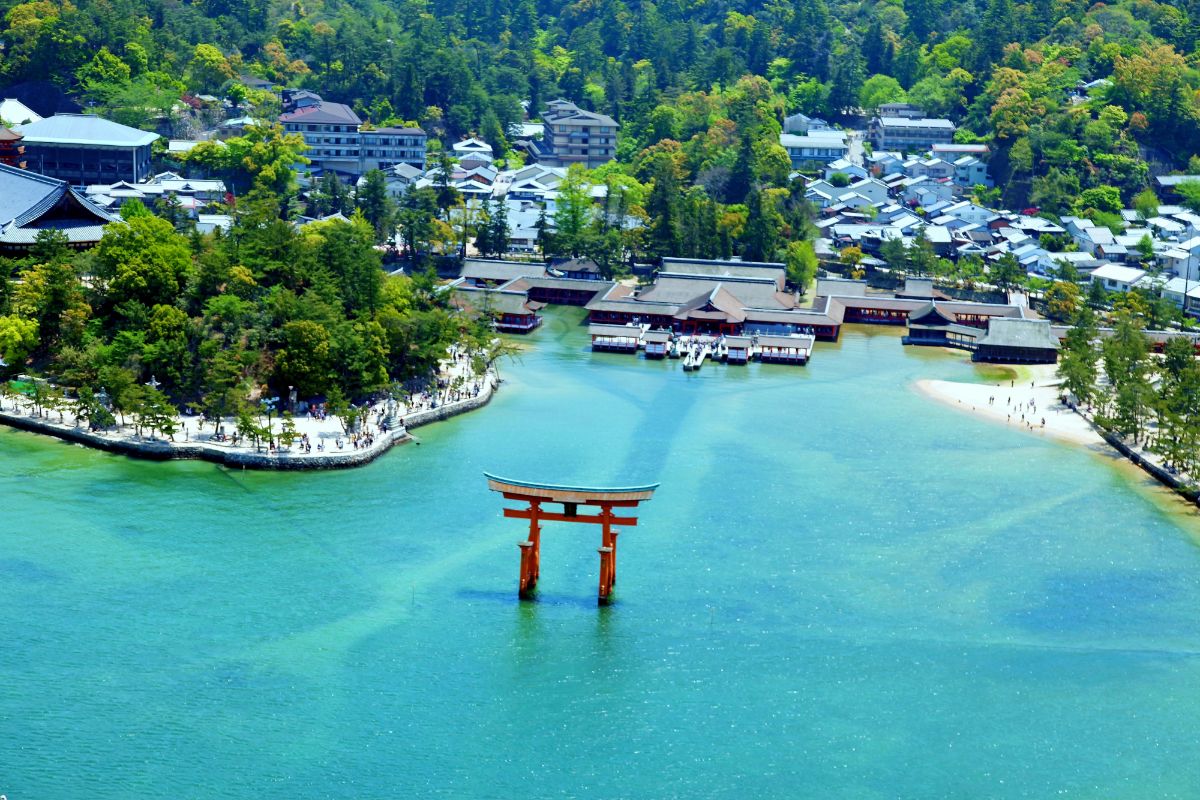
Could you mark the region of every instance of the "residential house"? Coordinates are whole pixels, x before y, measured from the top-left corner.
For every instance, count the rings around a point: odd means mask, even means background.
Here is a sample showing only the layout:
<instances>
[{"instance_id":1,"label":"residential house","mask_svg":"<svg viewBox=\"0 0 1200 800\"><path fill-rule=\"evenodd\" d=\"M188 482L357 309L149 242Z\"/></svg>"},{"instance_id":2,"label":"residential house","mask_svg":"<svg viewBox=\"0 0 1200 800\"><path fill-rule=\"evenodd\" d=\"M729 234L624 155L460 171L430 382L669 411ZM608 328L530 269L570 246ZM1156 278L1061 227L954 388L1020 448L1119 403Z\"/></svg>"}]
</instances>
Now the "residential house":
<instances>
[{"instance_id":1,"label":"residential house","mask_svg":"<svg viewBox=\"0 0 1200 800\"><path fill-rule=\"evenodd\" d=\"M1144 279L1147 273L1143 270L1131 267L1112 264L1107 264L1091 272L1090 280L1094 283L1099 282L1105 290L1117 292L1128 292Z\"/></svg>"},{"instance_id":2,"label":"residential house","mask_svg":"<svg viewBox=\"0 0 1200 800\"><path fill-rule=\"evenodd\" d=\"M927 159L911 159L905 162L903 166L906 174L911 177L926 177L936 181L951 179L955 173L955 168L953 164L938 158L929 158Z\"/></svg>"},{"instance_id":3,"label":"residential house","mask_svg":"<svg viewBox=\"0 0 1200 800\"><path fill-rule=\"evenodd\" d=\"M815 130L805 135L780 134L780 144L787 151L793 168L797 169L826 164L847 157L849 150L845 132L833 130Z\"/></svg>"},{"instance_id":4,"label":"residential house","mask_svg":"<svg viewBox=\"0 0 1200 800\"><path fill-rule=\"evenodd\" d=\"M843 174L853 180L860 180L870 177L869 173L864 167L854 164L843 157L828 163L825 167L823 173L825 179L828 180L835 174Z\"/></svg>"},{"instance_id":5,"label":"residential house","mask_svg":"<svg viewBox=\"0 0 1200 800\"><path fill-rule=\"evenodd\" d=\"M1180 277L1172 277L1161 286L1162 296L1176 306L1192 314L1200 306L1200 282ZM1185 310L1185 297L1187 298Z\"/></svg>"},{"instance_id":6,"label":"residential house","mask_svg":"<svg viewBox=\"0 0 1200 800\"><path fill-rule=\"evenodd\" d=\"M465 159L470 158L476 160L486 160L486 163L491 163L494 159L493 146L478 138L472 137L452 145L452 151L455 157L461 162Z\"/></svg>"},{"instance_id":7,"label":"residential house","mask_svg":"<svg viewBox=\"0 0 1200 800\"><path fill-rule=\"evenodd\" d=\"M805 197L823 209L829 209L835 206L844 206L863 208L888 202L888 189L883 183L875 179L864 179L850 184L844 187L837 187L824 180L812 181L805 190Z\"/></svg>"},{"instance_id":8,"label":"residential house","mask_svg":"<svg viewBox=\"0 0 1200 800\"><path fill-rule=\"evenodd\" d=\"M1088 253L1099 257L1098 248L1103 245L1115 245L1115 239L1111 230L1103 226L1092 226L1081 231L1075 240L1080 249Z\"/></svg>"},{"instance_id":9,"label":"residential house","mask_svg":"<svg viewBox=\"0 0 1200 800\"><path fill-rule=\"evenodd\" d=\"M408 163L402 162L382 170L385 176L388 193L393 197L398 199L408 192L411 187L422 177L423 173L420 169ZM360 187L365 183L365 177L360 177L355 184Z\"/></svg>"},{"instance_id":10,"label":"residential house","mask_svg":"<svg viewBox=\"0 0 1200 800\"><path fill-rule=\"evenodd\" d=\"M227 191L224 181L214 179L190 179L173 172L162 172L141 183L121 181L115 183L89 185L85 190L86 196L97 204L110 210L116 210L130 200L136 199L148 206L153 206L157 201L172 198L191 216L195 216L207 203L224 201Z\"/></svg>"},{"instance_id":11,"label":"residential house","mask_svg":"<svg viewBox=\"0 0 1200 800\"><path fill-rule=\"evenodd\" d=\"M1146 221L1147 226L1156 231L1157 235L1163 238L1178 238L1184 235L1187 229L1185 224L1169 217L1161 215L1162 211L1160 207L1160 216L1152 217Z\"/></svg>"},{"instance_id":12,"label":"residential house","mask_svg":"<svg viewBox=\"0 0 1200 800\"><path fill-rule=\"evenodd\" d=\"M1178 197L1177 189L1178 185L1185 182L1200 182L1200 175L1165 175L1157 176L1155 180L1161 192L1161 196L1172 197Z\"/></svg>"},{"instance_id":13,"label":"residential house","mask_svg":"<svg viewBox=\"0 0 1200 800\"><path fill-rule=\"evenodd\" d=\"M960 186L970 189L977 185L982 185L989 188L994 185L989 175L986 163L971 155L964 155L953 161L954 169L954 182Z\"/></svg>"},{"instance_id":14,"label":"residential house","mask_svg":"<svg viewBox=\"0 0 1200 800\"><path fill-rule=\"evenodd\" d=\"M942 215L985 226L1000 217L996 212L967 201L961 201L942 210Z\"/></svg>"},{"instance_id":15,"label":"residential house","mask_svg":"<svg viewBox=\"0 0 1200 800\"><path fill-rule=\"evenodd\" d=\"M1200 282L1200 237L1195 237L1176 244L1159 254L1158 260L1162 264L1164 271L1192 282Z\"/></svg>"},{"instance_id":16,"label":"residential house","mask_svg":"<svg viewBox=\"0 0 1200 800\"><path fill-rule=\"evenodd\" d=\"M876 151L864 157L868 168L875 177L882 177L894 174L904 174L904 165L905 159L901 153Z\"/></svg>"},{"instance_id":17,"label":"residential house","mask_svg":"<svg viewBox=\"0 0 1200 800\"><path fill-rule=\"evenodd\" d=\"M812 131L825 130L831 127L825 120L809 117L801 113L798 113L784 117L783 132L790 134L805 135Z\"/></svg>"}]
</instances>

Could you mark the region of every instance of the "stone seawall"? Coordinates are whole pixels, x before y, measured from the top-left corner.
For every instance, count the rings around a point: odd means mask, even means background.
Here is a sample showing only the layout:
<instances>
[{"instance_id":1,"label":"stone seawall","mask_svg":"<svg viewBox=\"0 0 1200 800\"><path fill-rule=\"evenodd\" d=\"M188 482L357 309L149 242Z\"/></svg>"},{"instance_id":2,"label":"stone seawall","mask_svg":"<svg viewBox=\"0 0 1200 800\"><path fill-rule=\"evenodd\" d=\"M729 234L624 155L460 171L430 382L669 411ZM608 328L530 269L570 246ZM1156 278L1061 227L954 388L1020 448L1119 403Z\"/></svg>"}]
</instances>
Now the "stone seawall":
<instances>
[{"instance_id":1,"label":"stone seawall","mask_svg":"<svg viewBox=\"0 0 1200 800\"><path fill-rule=\"evenodd\" d=\"M485 382L479 396L406 415L404 428L376 435L373 446L364 449L332 452L297 453L258 451L202 441L175 442L96 433L71 425L12 411L0 411L0 424L30 432L52 436L70 442L126 456L151 460L200 459L236 468L280 470L319 470L352 468L370 463L396 445L412 441L409 430L453 417L482 407L487 404L498 387L498 379L493 373Z\"/></svg>"},{"instance_id":2,"label":"stone seawall","mask_svg":"<svg viewBox=\"0 0 1200 800\"><path fill-rule=\"evenodd\" d=\"M1118 436L1101 430L1101 434L1107 443L1133 463L1154 478L1194 504L1200 506L1200 494L1194 486L1187 484L1176 475L1146 458L1135 449L1124 442Z\"/></svg>"}]
</instances>

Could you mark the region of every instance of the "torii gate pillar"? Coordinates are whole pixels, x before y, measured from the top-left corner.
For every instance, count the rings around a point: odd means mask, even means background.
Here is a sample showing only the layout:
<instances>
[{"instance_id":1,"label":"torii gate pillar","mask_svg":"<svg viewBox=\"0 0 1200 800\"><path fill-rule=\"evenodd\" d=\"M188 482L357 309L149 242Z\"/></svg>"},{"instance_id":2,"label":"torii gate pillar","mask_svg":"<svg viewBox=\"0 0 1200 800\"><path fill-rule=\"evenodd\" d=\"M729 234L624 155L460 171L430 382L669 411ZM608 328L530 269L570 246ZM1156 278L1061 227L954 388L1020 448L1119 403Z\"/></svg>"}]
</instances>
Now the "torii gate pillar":
<instances>
[{"instance_id":1,"label":"torii gate pillar","mask_svg":"<svg viewBox=\"0 0 1200 800\"><path fill-rule=\"evenodd\" d=\"M613 508L633 510L640 503L651 498L658 484L621 488L575 487L510 480L486 474L491 490L501 492L505 499L526 503L526 508L504 508L504 517L529 520L528 540L520 542L520 568L518 594L521 599L532 599L540 573L540 548L541 524L545 521L596 524L601 526L600 567L598 603L605 606L610 602L616 578L617 526L637 526L636 516L615 516ZM580 505L598 507L598 514L579 514ZM544 510L543 504L562 504L561 513Z\"/></svg>"}]
</instances>

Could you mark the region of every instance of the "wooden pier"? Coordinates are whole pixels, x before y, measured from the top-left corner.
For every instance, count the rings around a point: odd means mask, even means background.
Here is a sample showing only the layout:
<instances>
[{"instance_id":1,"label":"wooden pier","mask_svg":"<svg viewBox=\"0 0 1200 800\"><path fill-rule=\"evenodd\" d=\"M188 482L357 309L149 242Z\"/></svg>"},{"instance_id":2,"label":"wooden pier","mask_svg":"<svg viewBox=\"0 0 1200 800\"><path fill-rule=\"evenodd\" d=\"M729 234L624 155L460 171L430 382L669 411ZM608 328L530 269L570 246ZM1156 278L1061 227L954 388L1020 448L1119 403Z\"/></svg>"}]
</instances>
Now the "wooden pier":
<instances>
[{"instance_id":1,"label":"wooden pier","mask_svg":"<svg viewBox=\"0 0 1200 800\"><path fill-rule=\"evenodd\" d=\"M769 363L781 363L802 365L807 363L811 355L815 340L814 336L777 336L761 335L756 338L755 349L759 361Z\"/></svg>"},{"instance_id":2,"label":"wooden pier","mask_svg":"<svg viewBox=\"0 0 1200 800\"><path fill-rule=\"evenodd\" d=\"M604 324L593 323L589 327L593 351L636 353L640 346L645 328L636 326Z\"/></svg>"}]
</instances>

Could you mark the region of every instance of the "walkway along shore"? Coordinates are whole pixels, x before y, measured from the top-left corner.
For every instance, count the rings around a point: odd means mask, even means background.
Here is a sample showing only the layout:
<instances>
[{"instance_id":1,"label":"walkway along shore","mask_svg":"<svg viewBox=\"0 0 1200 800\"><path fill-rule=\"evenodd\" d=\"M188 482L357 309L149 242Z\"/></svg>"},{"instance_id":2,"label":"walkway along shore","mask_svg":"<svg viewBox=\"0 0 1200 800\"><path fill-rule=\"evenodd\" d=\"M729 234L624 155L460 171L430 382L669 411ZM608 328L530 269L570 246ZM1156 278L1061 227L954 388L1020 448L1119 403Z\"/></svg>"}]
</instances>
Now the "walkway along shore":
<instances>
[{"instance_id":1,"label":"walkway along shore","mask_svg":"<svg viewBox=\"0 0 1200 800\"><path fill-rule=\"evenodd\" d=\"M1128 444L1120 436L1101 430L1083 410L1063 404L1054 365L1022 368L1033 371L1032 378L991 384L962 383L936 380L919 380L914 385L918 392L941 403L973 415L1074 444L1102 450L1125 458L1155 479L1192 503L1200 506L1200 490L1161 465L1158 456Z\"/></svg>"},{"instance_id":2,"label":"walkway along shore","mask_svg":"<svg viewBox=\"0 0 1200 800\"><path fill-rule=\"evenodd\" d=\"M204 440L173 441L132 435L91 432L80 426L41 417L22 411L0 410L0 424L127 456L152 460L201 459L231 467L279 470L318 470L357 467L371 462L395 446L413 440L409 432L416 428L480 408L488 403L499 386L499 377L490 369L484 377L478 395L402 415L405 423L385 432L375 432L371 442L356 449L303 452L298 446L295 451L278 449L271 453L265 446L258 450L252 445L232 445L227 442ZM336 437L329 432L321 434L328 443ZM343 433L336 438L347 439Z\"/></svg>"}]
</instances>

